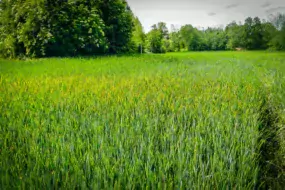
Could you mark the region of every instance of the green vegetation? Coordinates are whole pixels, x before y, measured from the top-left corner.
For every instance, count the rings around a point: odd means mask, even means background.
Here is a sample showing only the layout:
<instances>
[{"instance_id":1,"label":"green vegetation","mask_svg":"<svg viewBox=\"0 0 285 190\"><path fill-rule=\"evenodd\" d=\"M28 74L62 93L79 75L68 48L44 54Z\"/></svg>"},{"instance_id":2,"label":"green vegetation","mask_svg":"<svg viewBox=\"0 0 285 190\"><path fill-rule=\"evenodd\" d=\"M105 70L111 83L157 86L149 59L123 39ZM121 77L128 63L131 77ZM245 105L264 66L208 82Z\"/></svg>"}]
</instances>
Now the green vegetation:
<instances>
[{"instance_id":1,"label":"green vegetation","mask_svg":"<svg viewBox=\"0 0 285 190\"><path fill-rule=\"evenodd\" d=\"M261 21L258 17L253 18L249 17L242 23L238 24L234 21L228 24L225 28L221 27L211 27L200 29L194 27L190 24L187 24L178 29L173 26L169 35L163 40L160 36L166 33L168 34L168 30L166 27L162 30L158 27L152 27L152 30L146 34L147 38L154 42L156 42L149 46L147 51L155 53L161 53L165 52L156 50L166 50L167 52L188 51L206 51L229 50L236 50L236 48L246 50L264 50L268 49L275 50L285 50L285 14L276 13L275 15L272 15L270 19ZM165 27L166 23L161 22L157 24ZM156 34L154 39L154 33L156 33L160 31L161 35Z\"/></svg>"},{"instance_id":2,"label":"green vegetation","mask_svg":"<svg viewBox=\"0 0 285 190\"><path fill-rule=\"evenodd\" d=\"M145 33L139 18L134 15L126 0L0 0L0 56L7 59L0 59L0 189L194 189L281 189L285 184L285 74L285 53L263 52L221 52L225 50L285 50L285 14L273 13L267 21L249 17L242 23L232 22L225 27L200 29L187 24L178 29L172 26L170 32L164 21L153 25L151 31ZM129 54L146 53L160 53L173 52L165 55L131 55ZM222 50L217 53L187 53L187 51L211 51ZM172 53L182 51L186 53Z\"/></svg>"},{"instance_id":3,"label":"green vegetation","mask_svg":"<svg viewBox=\"0 0 285 190\"><path fill-rule=\"evenodd\" d=\"M93 55L107 53L122 53L135 51L132 39L132 33L135 32L134 26L141 23L135 22L133 24L134 16L125 0L64 0L60 1L56 0L0 0L0 54L5 57L36 57L59 56Z\"/></svg>"},{"instance_id":4,"label":"green vegetation","mask_svg":"<svg viewBox=\"0 0 285 190\"><path fill-rule=\"evenodd\" d=\"M145 34L139 19L134 15L126 0L41 0L0 0L0 56L7 58L53 57L55 56L62 57L110 54L141 53L146 52L159 53L185 51L235 50L237 49L258 50L285 50L285 14L277 13L272 14L268 20L261 20L257 17L253 18L249 17L242 23L233 22L224 27L195 28L191 24L187 24L178 29L173 26L170 32L165 23L161 22L152 26L152 30Z\"/></svg>"},{"instance_id":5,"label":"green vegetation","mask_svg":"<svg viewBox=\"0 0 285 190\"><path fill-rule=\"evenodd\" d=\"M30 189L59 189L82 188L105 189L109 188L122 189L146 188L161 189L181 188L192 189L252 189L258 187L280 188L284 186L284 164L285 143L284 139L285 109L285 53L252 52L207 52L203 53L176 53L161 55L149 55L122 57L100 57L92 59L43 59L20 61L0 60L0 189Z\"/></svg>"}]
</instances>

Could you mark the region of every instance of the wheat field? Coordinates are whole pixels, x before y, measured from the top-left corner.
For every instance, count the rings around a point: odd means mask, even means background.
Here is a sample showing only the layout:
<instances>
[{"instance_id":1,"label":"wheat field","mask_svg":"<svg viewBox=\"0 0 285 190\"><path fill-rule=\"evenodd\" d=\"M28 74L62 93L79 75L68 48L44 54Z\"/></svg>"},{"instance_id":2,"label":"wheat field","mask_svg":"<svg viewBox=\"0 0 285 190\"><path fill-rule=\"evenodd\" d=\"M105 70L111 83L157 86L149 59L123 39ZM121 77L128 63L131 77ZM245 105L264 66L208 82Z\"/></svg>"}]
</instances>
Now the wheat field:
<instances>
[{"instance_id":1,"label":"wheat field","mask_svg":"<svg viewBox=\"0 0 285 190\"><path fill-rule=\"evenodd\" d=\"M120 56L89 58L56 58L25 60L0 60L0 185L1 189L179 189L249 189L265 187L281 188L284 183L284 165L285 83L285 54L270 52L209 52L193 53L171 53L163 55Z\"/></svg>"}]
</instances>

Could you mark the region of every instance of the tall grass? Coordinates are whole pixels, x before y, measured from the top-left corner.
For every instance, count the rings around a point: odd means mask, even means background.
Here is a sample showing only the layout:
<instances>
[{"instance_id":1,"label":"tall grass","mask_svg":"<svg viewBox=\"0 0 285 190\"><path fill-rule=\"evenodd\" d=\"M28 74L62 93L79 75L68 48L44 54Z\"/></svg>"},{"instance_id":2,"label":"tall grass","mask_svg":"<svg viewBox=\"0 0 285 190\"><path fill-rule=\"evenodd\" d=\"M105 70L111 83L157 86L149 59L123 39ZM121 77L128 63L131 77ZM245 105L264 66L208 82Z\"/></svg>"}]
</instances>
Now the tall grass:
<instances>
[{"instance_id":1,"label":"tall grass","mask_svg":"<svg viewBox=\"0 0 285 190\"><path fill-rule=\"evenodd\" d=\"M0 61L0 188L54 188L131 189L138 188L167 189L171 188L204 189L249 189L278 183L271 180L268 162L272 162L278 168L282 167L283 148L274 149L277 155L270 159L260 152L271 142L269 138L264 138L264 132L273 127L267 124L266 111L270 108L279 119L273 118L279 145L285 142L281 140L284 121L284 77L285 69L283 65L285 58L284 54L258 52L244 53L222 52L220 53L188 53L126 57L106 57L91 59L45 59L25 61ZM282 178L282 168L277 177Z\"/></svg>"}]
</instances>

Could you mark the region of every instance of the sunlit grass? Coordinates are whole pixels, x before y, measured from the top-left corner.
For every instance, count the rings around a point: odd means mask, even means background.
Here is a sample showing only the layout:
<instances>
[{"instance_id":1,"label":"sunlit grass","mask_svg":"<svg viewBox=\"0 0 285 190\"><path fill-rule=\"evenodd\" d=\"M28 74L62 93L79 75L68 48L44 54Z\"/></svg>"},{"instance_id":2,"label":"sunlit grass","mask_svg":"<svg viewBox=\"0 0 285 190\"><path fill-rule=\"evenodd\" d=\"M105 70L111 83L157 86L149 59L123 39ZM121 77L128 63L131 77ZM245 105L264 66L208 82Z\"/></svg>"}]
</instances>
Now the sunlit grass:
<instances>
[{"instance_id":1,"label":"sunlit grass","mask_svg":"<svg viewBox=\"0 0 285 190\"><path fill-rule=\"evenodd\" d=\"M260 153L262 130L265 126L263 117L266 110L270 108L280 117L278 125L281 132L284 121L284 90L285 55L280 53L252 52L225 52L213 53L177 53L162 55L149 55L129 57L103 57L92 59L61 59L57 58L25 61L13 61L1 60L0 68L0 187L6 188L92 188L97 189L101 188L132 189L140 187L159 189L164 188L213 189L251 189L262 184L260 173ZM281 148L277 153L283 155Z\"/></svg>"}]
</instances>

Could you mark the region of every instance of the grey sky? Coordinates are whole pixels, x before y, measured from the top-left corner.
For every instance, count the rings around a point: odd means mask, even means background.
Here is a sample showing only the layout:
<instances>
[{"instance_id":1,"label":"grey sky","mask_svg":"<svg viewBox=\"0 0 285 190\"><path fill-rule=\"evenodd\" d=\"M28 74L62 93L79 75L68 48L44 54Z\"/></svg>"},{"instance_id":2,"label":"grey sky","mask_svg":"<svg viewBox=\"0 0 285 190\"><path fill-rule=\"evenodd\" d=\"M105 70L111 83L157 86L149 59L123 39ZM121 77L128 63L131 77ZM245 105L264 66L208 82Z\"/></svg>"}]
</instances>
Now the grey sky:
<instances>
[{"instance_id":1,"label":"grey sky","mask_svg":"<svg viewBox=\"0 0 285 190\"><path fill-rule=\"evenodd\" d=\"M177 27L186 24L191 24L196 27L203 27L225 25L234 20L239 21L244 21L245 18L249 16L253 17L257 16L263 19L268 17L271 13L278 12L285 12L285 0L212 0L127 0L135 15L138 16L144 27L146 32L150 30L150 26L160 21L166 22L169 27L172 23Z\"/></svg>"}]
</instances>

